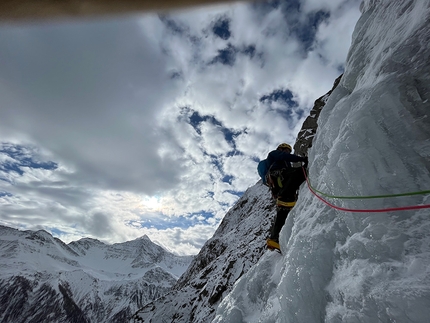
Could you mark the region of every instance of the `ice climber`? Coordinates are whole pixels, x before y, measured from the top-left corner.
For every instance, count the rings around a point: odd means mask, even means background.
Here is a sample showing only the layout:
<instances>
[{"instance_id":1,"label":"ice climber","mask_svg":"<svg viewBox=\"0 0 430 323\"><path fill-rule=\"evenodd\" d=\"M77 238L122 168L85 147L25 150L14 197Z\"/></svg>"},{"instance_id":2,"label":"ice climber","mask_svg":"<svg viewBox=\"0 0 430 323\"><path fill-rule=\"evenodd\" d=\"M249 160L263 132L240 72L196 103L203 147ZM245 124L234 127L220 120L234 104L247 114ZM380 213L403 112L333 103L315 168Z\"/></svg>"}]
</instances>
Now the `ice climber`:
<instances>
[{"instance_id":1,"label":"ice climber","mask_svg":"<svg viewBox=\"0 0 430 323\"><path fill-rule=\"evenodd\" d=\"M288 214L295 204L297 199L297 191L300 185L306 180L303 172L302 167L293 167L291 163L300 162L304 162L303 167L307 168L308 162L308 158L291 154L293 148L288 144L282 143L274 150L269 153L266 160L259 163L258 170L260 175L263 179L263 182L270 188L273 198L276 200L277 212L270 234L270 238L266 240L268 247L272 249L275 248L280 250L279 240L279 233L286 220Z\"/></svg>"}]
</instances>

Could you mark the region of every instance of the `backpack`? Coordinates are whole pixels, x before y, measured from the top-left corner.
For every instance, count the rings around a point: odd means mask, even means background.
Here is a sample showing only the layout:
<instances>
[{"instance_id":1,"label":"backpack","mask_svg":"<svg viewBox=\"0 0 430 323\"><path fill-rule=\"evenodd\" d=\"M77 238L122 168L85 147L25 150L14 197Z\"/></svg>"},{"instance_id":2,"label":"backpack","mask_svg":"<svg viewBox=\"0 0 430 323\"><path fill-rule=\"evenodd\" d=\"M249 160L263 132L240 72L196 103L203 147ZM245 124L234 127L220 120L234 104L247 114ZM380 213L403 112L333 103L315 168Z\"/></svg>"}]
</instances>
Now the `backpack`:
<instances>
[{"instance_id":1,"label":"backpack","mask_svg":"<svg viewBox=\"0 0 430 323\"><path fill-rule=\"evenodd\" d=\"M264 185L268 185L266 176L269 171L270 167L269 163L268 163L267 159L265 159L260 161L257 167L258 173L261 178Z\"/></svg>"}]
</instances>

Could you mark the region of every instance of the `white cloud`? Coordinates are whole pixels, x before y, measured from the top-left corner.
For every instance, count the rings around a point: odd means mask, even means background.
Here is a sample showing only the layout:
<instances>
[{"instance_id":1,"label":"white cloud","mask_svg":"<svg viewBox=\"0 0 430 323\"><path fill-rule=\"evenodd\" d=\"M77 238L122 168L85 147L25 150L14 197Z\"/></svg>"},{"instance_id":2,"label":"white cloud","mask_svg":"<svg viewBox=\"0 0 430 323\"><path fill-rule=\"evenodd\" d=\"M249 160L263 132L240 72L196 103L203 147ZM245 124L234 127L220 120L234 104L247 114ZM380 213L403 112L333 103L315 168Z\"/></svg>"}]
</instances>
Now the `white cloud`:
<instances>
[{"instance_id":1,"label":"white cloud","mask_svg":"<svg viewBox=\"0 0 430 323\"><path fill-rule=\"evenodd\" d=\"M345 64L345 54L349 49L351 42L351 37L355 24L351 24L351 20L355 22L360 18L360 10L356 7L350 8L342 7L334 13L327 22L322 23L316 35L316 40L315 49L325 60L329 62L328 66L335 67Z\"/></svg>"},{"instance_id":2,"label":"white cloud","mask_svg":"<svg viewBox=\"0 0 430 323\"><path fill-rule=\"evenodd\" d=\"M226 140L220 126L215 125L209 122L202 122L200 129L202 134L203 140L203 148L206 153L213 155L222 155L228 153L231 149L231 147Z\"/></svg>"},{"instance_id":3,"label":"white cloud","mask_svg":"<svg viewBox=\"0 0 430 323\"><path fill-rule=\"evenodd\" d=\"M351 0L347 1L343 0L303 0L302 3L302 8L305 13L322 10L328 11L331 13L336 12L341 9L357 9L361 2L361 0Z\"/></svg>"}]
</instances>

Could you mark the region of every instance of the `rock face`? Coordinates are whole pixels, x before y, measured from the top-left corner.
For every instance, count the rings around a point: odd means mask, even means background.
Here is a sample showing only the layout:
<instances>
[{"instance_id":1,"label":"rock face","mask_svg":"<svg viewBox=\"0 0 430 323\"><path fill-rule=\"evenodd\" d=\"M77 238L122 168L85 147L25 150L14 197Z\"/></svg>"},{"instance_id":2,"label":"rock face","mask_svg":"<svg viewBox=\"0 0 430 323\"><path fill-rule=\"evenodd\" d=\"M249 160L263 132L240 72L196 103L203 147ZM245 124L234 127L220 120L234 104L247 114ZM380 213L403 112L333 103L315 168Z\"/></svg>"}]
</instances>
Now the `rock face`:
<instances>
[{"instance_id":1,"label":"rock face","mask_svg":"<svg viewBox=\"0 0 430 323\"><path fill-rule=\"evenodd\" d=\"M332 89L314 102L314 106L309 115L305 120L301 129L297 137L296 142L294 146L294 153L301 156L307 156L307 152L310 147L312 147L312 142L317 130L318 125L317 122L322 109L325 105L330 95L333 91L338 85L343 75L340 75L335 81Z\"/></svg>"},{"instance_id":2,"label":"rock face","mask_svg":"<svg viewBox=\"0 0 430 323\"><path fill-rule=\"evenodd\" d=\"M0 322L12 322L16 323L33 322L125 322L144 304L163 295L168 291L191 262L192 257L181 257L173 255L153 243L146 236L129 242L107 245L95 239L82 239L67 245L60 240L53 237L46 231L20 231L0 225L0 256L2 260L0 267Z\"/></svg>"},{"instance_id":3,"label":"rock face","mask_svg":"<svg viewBox=\"0 0 430 323\"><path fill-rule=\"evenodd\" d=\"M250 269L266 251L265 243L275 212L275 207L270 195L269 189L260 182L248 189L235 205L226 215L212 238L207 241L188 269L177 282L168 294L147 305L136 313L133 317L132 322L210 322L214 316L216 308L222 299L232 288L237 279Z\"/></svg>"}]
</instances>

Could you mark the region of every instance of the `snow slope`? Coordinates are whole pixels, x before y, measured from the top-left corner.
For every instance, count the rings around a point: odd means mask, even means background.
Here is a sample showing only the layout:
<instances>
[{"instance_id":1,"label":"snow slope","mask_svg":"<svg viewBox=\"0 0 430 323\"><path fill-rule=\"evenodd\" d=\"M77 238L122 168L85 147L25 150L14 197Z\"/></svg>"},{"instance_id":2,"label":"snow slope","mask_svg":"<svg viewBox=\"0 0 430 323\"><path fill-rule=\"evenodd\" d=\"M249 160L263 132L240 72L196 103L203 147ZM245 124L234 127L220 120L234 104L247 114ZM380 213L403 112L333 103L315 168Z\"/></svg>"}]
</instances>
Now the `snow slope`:
<instances>
[{"instance_id":1,"label":"snow slope","mask_svg":"<svg viewBox=\"0 0 430 323\"><path fill-rule=\"evenodd\" d=\"M281 233L282 255L267 252L235 285L232 291L219 305L214 323L268 322L428 322L430 317L430 209L373 213L368 212L358 213L338 211L319 201L303 184L297 205L290 214ZM355 29L344 75L323 109L318 120L318 130L309 153L311 184L324 193L340 196L361 196L391 194L430 190L430 40L430 2L422 0L365 0L361 7L362 15ZM404 197L373 199L328 199L332 203L341 207L359 209L376 209L411 205L430 204L430 194Z\"/></svg>"},{"instance_id":2,"label":"snow slope","mask_svg":"<svg viewBox=\"0 0 430 323\"><path fill-rule=\"evenodd\" d=\"M260 182L248 189L235 205L226 215L212 238L207 241L193 261L168 294L148 304L139 310L132 318L131 322L162 322L205 323L209 322L214 318L216 309L219 304L232 288L237 279L251 268L260 258L265 251L265 241L275 213L275 205L271 199L269 189Z\"/></svg>"},{"instance_id":3,"label":"snow slope","mask_svg":"<svg viewBox=\"0 0 430 323\"><path fill-rule=\"evenodd\" d=\"M0 322L119 322L128 319L135 311L146 303L166 293L190 264L192 257L182 257L171 254L152 242L146 236L129 242L107 245L97 240L85 238L67 245L60 240L53 237L45 231L21 231L0 225L0 315Z\"/></svg>"}]
</instances>

